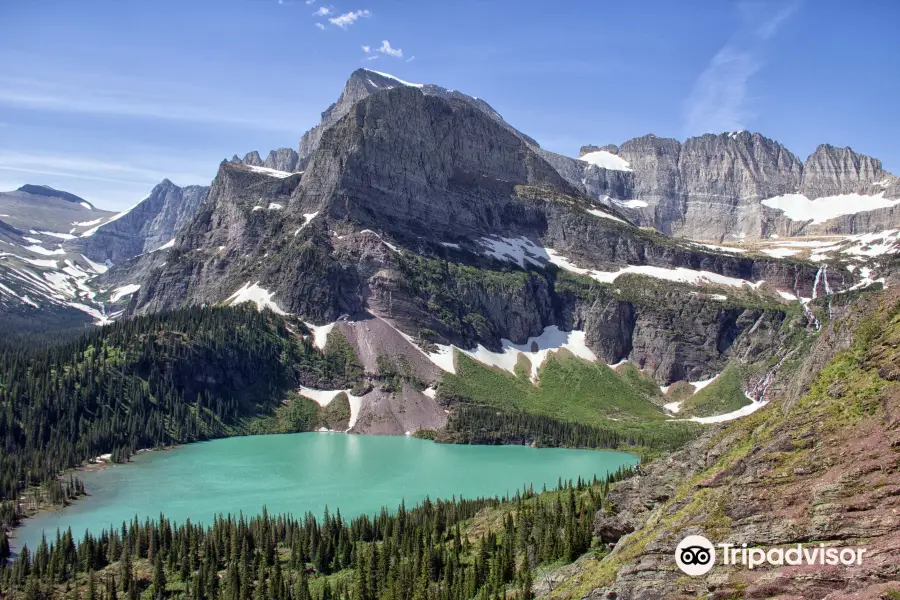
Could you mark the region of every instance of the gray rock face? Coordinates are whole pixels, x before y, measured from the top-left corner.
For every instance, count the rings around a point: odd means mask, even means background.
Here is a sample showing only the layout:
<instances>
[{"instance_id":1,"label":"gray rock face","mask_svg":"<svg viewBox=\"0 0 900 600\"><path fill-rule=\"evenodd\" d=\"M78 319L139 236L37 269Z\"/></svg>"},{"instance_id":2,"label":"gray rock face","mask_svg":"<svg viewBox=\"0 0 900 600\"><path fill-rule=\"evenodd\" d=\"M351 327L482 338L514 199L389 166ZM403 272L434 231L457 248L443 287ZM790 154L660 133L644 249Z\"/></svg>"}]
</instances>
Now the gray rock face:
<instances>
[{"instance_id":1,"label":"gray rock face","mask_svg":"<svg viewBox=\"0 0 900 600\"><path fill-rule=\"evenodd\" d=\"M258 152L256 151L251 151L245 155L241 162L246 165L257 166L263 166L263 162Z\"/></svg>"},{"instance_id":2,"label":"gray rock face","mask_svg":"<svg viewBox=\"0 0 900 600\"><path fill-rule=\"evenodd\" d=\"M811 199L851 193L900 198L900 179L883 170L879 160L845 149L822 145L804 163L780 144L759 134L742 131L690 138L683 143L650 135L630 140L619 146L584 146L579 155L602 149L618 155L630 163L633 172L625 173L593 167L594 173L569 158L545 156L566 180L594 198L612 197L635 224L654 227L669 235L688 238L732 241L780 235L815 235L883 230L900 224L891 208L841 216L821 224L790 220L780 211L763 206L761 200L785 194L800 193Z\"/></svg>"},{"instance_id":3,"label":"gray rock face","mask_svg":"<svg viewBox=\"0 0 900 600\"><path fill-rule=\"evenodd\" d=\"M297 170L299 160L299 156L297 152L290 148L279 148L270 152L263 164L264 167L270 168L281 171L289 172L293 172Z\"/></svg>"},{"instance_id":4,"label":"gray rock face","mask_svg":"<svg viewBox=\"0 0 900 600\"><path fill-rule=\"evenodd\" d=\"M434 96L449 100L460 100L468 103L493 119L504 128L536 147L537 142L512 127L486 102L457 91L430 84L411 84L385 74L365 69L358 69L352 73L339 99L321 114L321 122L303 135L299 145L299 160L298 169L305 169L310 157L318 147L322 133L348 113L353 105L376 92L403 87L418 89L425 95Z\"/></svg>"},{"instance_id":5,"label":"gray rock face","mask_svg":"<svg viewBox=\"0 0 900 600\"><path fill-rule=\"evenodd\" d=\"M354 104L379 91L401 87L417 88L426 95L465 102L487 115L550 164L574 189L614 208L637 225L653 227L668 235L713 241L753 239L775 235L808 235L828 232L859 233L844 217L822 225L791 221L779 211L761 205L761 200L784 194L801 192L816 198L845 189L900 198L900 179L882 171L880 161L845 150L822 146L807 161L808 175L800 160L780 144L757 133L740 132L709 134L680 142L650 135L628 141L620 145L582 146L579 157L601 149L621 157L630 163L631 171L604 168L545 150L532 139L507 123L485 101L431 84L410 84L383 74L361 69L352 74L339 100L322 114L322 122L304 135L301 141L298 170L306 167L324 132L349 112ZM856 224L869 223L878 230L897 225L886 213L864 217Z\"/></svg>"},{"instance_id":6,"label":"gray rock face","mask_svg":"<svg viewBox=\"0 0 900 600\"><path fill-rule=\"evenodd\" d=\"M189 186L182 188L165 179L153 189L148 197L122 216L101 226L92 236L75 238L66 244L67 248L79 251L92 260L101 263L108 261L115 263L128 259L140 254L157 250L175 237L175 233L190 220L205 197L208 188L204 186Z\"/></svg>"},{"instance_id":7,"label":"gray rock face","mask_svg":"<svg viewBox=\"0 0 900 600\"><path fill-rule=\"evenodd\" d=\"M814 198L852 193L863 194L875 194L883 192L896 183L896 178L884 171L880 160L854 152L849 148L839 148L823 143L807 159L804 165L804 174L800 192L810 198Z\"/></svg>"}]
</instances>

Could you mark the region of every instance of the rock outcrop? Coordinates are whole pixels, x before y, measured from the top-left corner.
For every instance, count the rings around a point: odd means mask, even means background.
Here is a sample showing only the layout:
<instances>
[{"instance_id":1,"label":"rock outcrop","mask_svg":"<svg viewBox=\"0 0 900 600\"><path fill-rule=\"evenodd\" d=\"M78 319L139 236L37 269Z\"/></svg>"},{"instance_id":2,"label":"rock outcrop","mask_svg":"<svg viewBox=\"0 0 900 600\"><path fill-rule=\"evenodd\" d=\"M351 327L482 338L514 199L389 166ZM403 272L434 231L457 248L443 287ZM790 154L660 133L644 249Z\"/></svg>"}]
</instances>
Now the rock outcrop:
<instances>
[{"instance_id":1,"label":"rock outcrop","mask_svg":"<svg viewBox=\"0 0 900 600\"><path fill-rule=\"evenodd\" d=\"M207 186L193 186L179 187L167 179L153 188L149 196L120 216L101 225L93 233L66 242L67 249L79 251L92 260L101 263L117 263L143 253L155 251L171 241L178 230L194 217L208 190Z\"/></svg>"}]
</instances>

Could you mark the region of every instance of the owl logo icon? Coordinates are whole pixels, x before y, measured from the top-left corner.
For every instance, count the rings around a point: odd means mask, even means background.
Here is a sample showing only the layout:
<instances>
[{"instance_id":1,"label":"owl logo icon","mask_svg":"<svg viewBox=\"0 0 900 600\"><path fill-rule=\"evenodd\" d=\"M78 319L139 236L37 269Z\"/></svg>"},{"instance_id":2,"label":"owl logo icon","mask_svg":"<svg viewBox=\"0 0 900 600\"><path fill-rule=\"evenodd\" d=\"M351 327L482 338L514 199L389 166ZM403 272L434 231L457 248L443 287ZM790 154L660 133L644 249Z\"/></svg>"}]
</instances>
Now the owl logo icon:
<instances>
[{"instance_id":1,"label":"owl logo icon","mask_svg":"<svg viewBox=\"0 0 900 600\"><path fill-rule=\"evenodd\" d=\"M707 538L697 535L692 535L683 539L678 545L675 552L675 561L681 571L691 576L697 576L702 575L710 571L715 563L715 549L713 545Z\"/></svg>"}]
</instances>

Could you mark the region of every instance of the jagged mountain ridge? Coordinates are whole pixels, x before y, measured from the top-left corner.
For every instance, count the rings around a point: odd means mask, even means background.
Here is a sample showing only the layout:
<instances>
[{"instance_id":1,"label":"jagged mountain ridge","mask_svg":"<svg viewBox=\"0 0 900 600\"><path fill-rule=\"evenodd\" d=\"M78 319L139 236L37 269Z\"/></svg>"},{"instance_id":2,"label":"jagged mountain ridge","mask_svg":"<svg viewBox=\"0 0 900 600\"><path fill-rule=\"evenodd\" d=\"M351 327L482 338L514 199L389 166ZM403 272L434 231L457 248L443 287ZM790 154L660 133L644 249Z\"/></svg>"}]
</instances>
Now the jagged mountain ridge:
<instances>
[{"instance_id":1,"label":"jagged mountain ridge","mask_svg":"<svg viewBox=\"0 0 900 600\"><path fill-rule=\"evenodd\" d=\"M668 235L701 240L724 241L833 233L848 234L886 230L900 222L900 207L888 206L839 215L813 222L792 211L793 219L781 210L763 205L761 201L789 194L801 194L812 200L839 195L856 194L894 199L900 198L900 179L883 170L879 160L844 149L822 144L804 163L782 145L759 134L744 131L700 136L682 141L648 135L623 142L622 146L608 145L596 150L623 159L625 165L608 168L541 149L537 142L509 124L485 101L432 84L414 84L386 74L360 68L351 75L339 100L322 113L322 121L304 135L300 142L298 165L286 171L302 170L318 145L323 131L338 121L358 101L381 90L404 86L420 89L424 94L467 101L523 140L578 190L624 211L635 224L654 227ZM267 160L265 166L253 152L244 158L244 163L271 167L275 160Z\"/></svg>"},{"instance_id":2,"label":"jagged mountain ridge","mask_svg":"<svg viewBox=\"0 0 900 600\"><path fill-rule=\"evenodd\" d=\"M749 330L768 336L789 318L775 291L805 297L845 290L859 281L852 272L799 261L784 261L762 256L742 256L670 239L629 225L618 214L577 191L526 141L466 101L426 94L419 88L401 85L366 96L323 133L303 172L276 174L225 161L196 217L180 231L165 263L140 270L133 283L140 286L127 310L142 314L186 305L250 299L321 325L342 317L385 319L409 336L428 335L437 344L500 349L502 339L521 344L551 327L584 329L590 350L610 364L626 358L648 369L661 383L713 375L726 361L736 339ZM664 291L647 284L649 297L626 291L643 285L611 285L618 270L637 273L698 274L724 286L766 280L770 303L754 306L734 295L673 290L666 304ZM585 278L563 284L558 265ZM602 282L592 290L591 277ZM118 272L117 285L127 280Z\"/></svg>"}]
</instances>

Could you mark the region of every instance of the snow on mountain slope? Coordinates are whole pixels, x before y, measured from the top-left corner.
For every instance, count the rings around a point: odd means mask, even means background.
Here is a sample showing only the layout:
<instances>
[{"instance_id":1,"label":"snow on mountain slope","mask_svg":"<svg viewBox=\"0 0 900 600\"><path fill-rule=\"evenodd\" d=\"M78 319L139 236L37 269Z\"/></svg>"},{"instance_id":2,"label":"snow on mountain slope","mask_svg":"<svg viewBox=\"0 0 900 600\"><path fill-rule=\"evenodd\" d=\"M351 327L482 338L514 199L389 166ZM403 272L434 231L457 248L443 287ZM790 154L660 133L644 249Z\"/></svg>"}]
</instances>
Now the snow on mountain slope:
<instances>
[{"instance_id":1,"label":"snow on mountain slope","mask_svg":"<svg viewBox=\"0 0 900 600\"><path fill-rule=\"evenodd\" d=\"M822 197L811 199L801 194L787 194L762 200L762 205L782 211L789 218L796 221L806 221L810 220L815 224L820 224L840 216L855 214L882 208L888 208L900 204L900 199L889 199L884 197L884 192L877 195L861 195L856 193Z\"/></svg>"}]
</instances>

